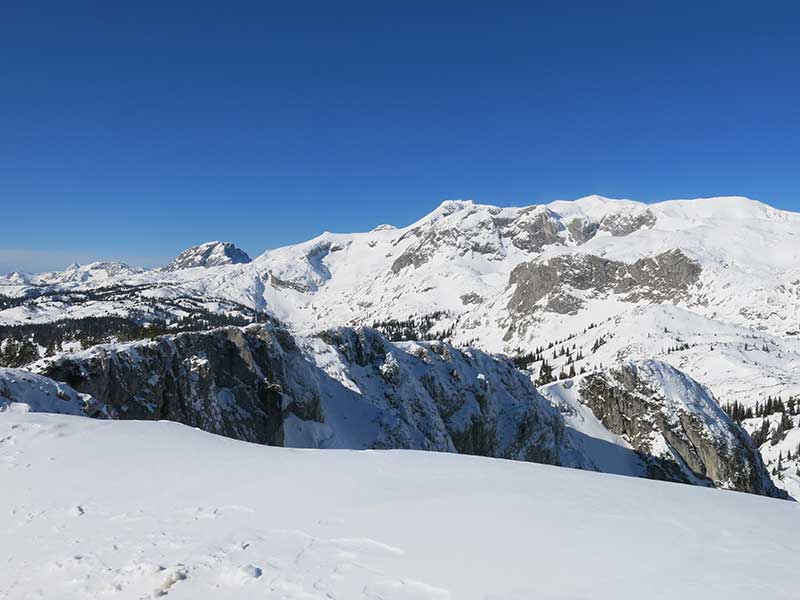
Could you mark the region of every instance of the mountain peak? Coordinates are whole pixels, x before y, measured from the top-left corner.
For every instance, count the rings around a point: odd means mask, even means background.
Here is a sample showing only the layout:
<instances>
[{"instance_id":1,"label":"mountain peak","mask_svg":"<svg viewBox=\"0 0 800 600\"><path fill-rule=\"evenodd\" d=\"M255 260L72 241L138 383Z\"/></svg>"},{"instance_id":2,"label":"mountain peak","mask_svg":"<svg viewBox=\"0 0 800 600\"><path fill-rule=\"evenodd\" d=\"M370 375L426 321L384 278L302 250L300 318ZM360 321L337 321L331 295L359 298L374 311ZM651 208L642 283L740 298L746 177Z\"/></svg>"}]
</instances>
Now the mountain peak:
<instances>
[{"instance_id":1,"label":"mountain peak","mask_svg":"<svg viewBox=\"0 0 800 600\"><path fill-rule=\"evenodd\" d=\"M205 268L229 264L242 264L251 262L251 258L242 250L230 242L210 241L190 248L180 253L166 269L171 271L199 267Z\"/></svg>"},{"instance_id":2,"label":"mountain peak","mask_svg":"<svg viewBox=\"0 0 800 600\"><path fill-rule=\"evenodd\" d=\"M457 211L461 210L475 206L475 202L471 200L444 200L437 209L448 214L451 214Z\"/></svg>"}]
</instances>

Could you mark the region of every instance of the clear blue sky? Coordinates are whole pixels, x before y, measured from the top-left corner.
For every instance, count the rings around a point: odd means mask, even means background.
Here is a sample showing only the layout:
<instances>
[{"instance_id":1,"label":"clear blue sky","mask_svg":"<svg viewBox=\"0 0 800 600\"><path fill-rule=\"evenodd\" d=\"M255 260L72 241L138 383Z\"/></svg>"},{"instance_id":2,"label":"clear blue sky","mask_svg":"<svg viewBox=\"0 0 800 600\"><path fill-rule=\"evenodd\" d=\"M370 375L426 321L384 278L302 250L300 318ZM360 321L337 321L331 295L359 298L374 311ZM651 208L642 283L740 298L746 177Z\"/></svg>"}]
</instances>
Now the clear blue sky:
<instances>
[{"instance_id":1,"label":"clear blue sky","mask_svg":"<svg viewBox=\"0 0 800 600\"><path fill-rule=\"evenodd\" d=\"M234 241L251 253L309 238L323 231L362 231L384 222L404 225L429 212L444 198L470 198L484 203L527 204L596 193L645 200L716 195L749 195L781 208L800 210L800 5L796 2L592 2L504 4L374 3L31 2L0 3L0 271L62 267L74 259L117 258L154 265L190 245L214 238Z\"/></svg>"}]
</instances>

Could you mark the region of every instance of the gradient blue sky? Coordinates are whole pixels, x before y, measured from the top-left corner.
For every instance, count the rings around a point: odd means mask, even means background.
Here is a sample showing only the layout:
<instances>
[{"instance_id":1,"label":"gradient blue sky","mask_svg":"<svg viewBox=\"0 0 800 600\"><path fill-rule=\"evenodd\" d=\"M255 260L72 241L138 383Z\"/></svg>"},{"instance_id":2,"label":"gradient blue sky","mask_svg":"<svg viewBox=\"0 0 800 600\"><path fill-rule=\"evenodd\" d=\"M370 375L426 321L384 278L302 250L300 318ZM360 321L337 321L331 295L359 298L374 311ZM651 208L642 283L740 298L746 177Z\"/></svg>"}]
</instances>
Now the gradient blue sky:
<instances>
[{"instance_id":1,"label":"gradient blue sky","mask_svg":"<svg viewBox=\"0 0 800 600\"><path fill-rule=\"evenodd\" d=\"M504 205L535 203L596 193L645 200L716 195L748 195L784 209L800 210L800 5L796 2L581 2L540 4L468 3L296 3L296 14L285 12L290 3L19 2L0 3L0 270L61 268L73 260L116 258L147 265L158 264L188 246L213 238L234 241L254 256L265 249L307 239L321 232L367 230L379 223L408 224L450 197Z\"/></svg>"}]
</instances>

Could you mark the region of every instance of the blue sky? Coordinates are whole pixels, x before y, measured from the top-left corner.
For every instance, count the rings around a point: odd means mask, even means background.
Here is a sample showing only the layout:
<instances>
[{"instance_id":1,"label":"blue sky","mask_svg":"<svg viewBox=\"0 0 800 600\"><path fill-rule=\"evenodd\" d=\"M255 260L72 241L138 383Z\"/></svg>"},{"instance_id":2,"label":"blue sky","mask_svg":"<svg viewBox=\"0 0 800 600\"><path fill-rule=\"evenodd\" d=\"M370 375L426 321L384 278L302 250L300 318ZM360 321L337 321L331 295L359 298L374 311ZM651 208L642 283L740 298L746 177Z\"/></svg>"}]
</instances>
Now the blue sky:
<instances>
[{"instance_id":1,"label":"blue sky","mask_svg":"<svg viewBox=\"0 0 800 600\"><path fill-rule=\"evenodd\" d=\"M405 3L388 8L388 3L303 3L295 15L285 11L289 3L3 2L0 12L0 270L61 268L70 262L113 257L144 265L158 264L188 246L213 238L234 241L254 256L268 248L307 239L321 232L367 230L379 223L408 224L450 197L504 205L528 204L595 194L651 201L679 197L746 195L785 209L800 210L800 7L797 3L675 2L589 2L534 4Z\"/></svg>"}]
</instances>

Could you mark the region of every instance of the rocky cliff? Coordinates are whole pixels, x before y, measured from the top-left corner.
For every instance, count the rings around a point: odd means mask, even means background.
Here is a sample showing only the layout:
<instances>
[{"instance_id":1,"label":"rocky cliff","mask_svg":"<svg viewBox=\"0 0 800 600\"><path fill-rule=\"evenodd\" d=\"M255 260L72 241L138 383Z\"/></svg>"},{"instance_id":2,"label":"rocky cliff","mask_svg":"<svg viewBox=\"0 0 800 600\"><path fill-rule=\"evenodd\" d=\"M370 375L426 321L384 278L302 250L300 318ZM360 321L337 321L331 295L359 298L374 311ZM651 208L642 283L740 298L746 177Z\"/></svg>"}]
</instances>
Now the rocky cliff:
<instances>
[{"instance_id":1,"label":"rocky cliff","mask_svg":"<svg viewBox=\"0 0 800 600\"><path fill-rule=\"evenodd\" d=\"M679 371L655 361L629 363L567 382L574 395L571 409L588 411L597 422L593 429L570 417L564 399L546 387L551 403L537 391L528 375L506 360L472 349L458 349L444 342L391 342L371 328L336 328L311 336L296 336L273 323L164 336L149 341L104 345L39 364L43 373L97 399L115 417L127 419L168 419L241 440L273 445L322 448L397 448L454 452L529 461L726 488L779 497L747 435L727 417L704 388Z\"/></svg>"},{"instance_id":2,"label":"rocky cliff","mask_svg":"<svg viewBox=\"0 0 800 600\"><path fill-rule=\"evenodd\" d=\"M543 390L554 402L562 404L564 412L579 411L585 407L610 432L619 437L619 442L641 455L648 477L738 490L780 498L786 495L774 486L751 439L721 408L707 389L680 371L662 362L647 360L624 362L607 369L579 377L566 383L552 384Z\"/></svg>"},{"instance_id":3,"label":"rocky cliff","mask_svg":"<svg viewBox=\"0 0 800 600\"><path fill-rule=\"evenodd\" d=\"M405 448L459 452L559 464L564 443L564 424L557 411L538 393L528 378L510 363L473 350L462 351L442 342L393 344L370 328L338 328L310 338L296 338L272 324L166 336L140 343L101 345L76 355L64 356L42 367L44 373L102 401L121 418L174 420L215 433L253 442L301 447L352 448Z\"/></svg>"}]
</instances>

